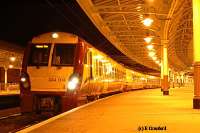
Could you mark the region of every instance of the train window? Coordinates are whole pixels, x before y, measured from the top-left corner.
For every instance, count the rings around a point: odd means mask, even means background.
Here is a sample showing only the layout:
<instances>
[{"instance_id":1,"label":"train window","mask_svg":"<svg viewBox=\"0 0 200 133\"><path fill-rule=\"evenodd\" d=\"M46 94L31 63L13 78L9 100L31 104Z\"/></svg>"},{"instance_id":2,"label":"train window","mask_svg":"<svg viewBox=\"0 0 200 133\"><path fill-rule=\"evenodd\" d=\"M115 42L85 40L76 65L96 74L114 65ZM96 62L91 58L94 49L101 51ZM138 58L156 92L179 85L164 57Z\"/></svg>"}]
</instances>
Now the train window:
<instances>
[{"instance_id":1,"label":"train window","mask_svg":"<svg viewBox=\"0 0 200 133\"><path fill-rule=\"evenodd\" d=\"M115 79L115 68L113 66L112 71L112 78Z\"/></svg>"},{"instance_id":2,"label":"train window","mask_svg":"<svg viewBox=\"0 0 200 133\"><path fill-rule=\"evenodd\" d=\"M84 64L88 64L89 52L90 51L87 51L84 57Z\"/></svg>"},{"instance_id":3,"label":"train window","mask_svg":"<svg viewBox=\"0 0 200 133\"><path fill-rule=\"evenodd\" d=\"M96 68L95 66L96 72L96 74L95 72L96 76L100 76L98 74L99 68L98 64L98 60L97 59L95 60L96 64Z\"/></svg>"},{"instance_id":4,"label":"train window","mask_svg":"<svg viewBox=\"0 0 200 133\"><path fill-rule=\"evenodd\" d=\"M92 59L92 52L89 52L89 60L90 64L89 62L90 70L90 78L93 79L93 71L92 73L93 69L92 64L93 64Z\"/></svg>"},{"instance_id":5,"label":"train window","mask_svg":"<svg viewBox=\"0 0 200 133\"><path fill-rule=\"evenodd\" d=\"M75 46L77 45L71 44L66 44L68 45L60 44L56 44L54 48L54 50L52 60L52 65L61 66L73 66L74 60Z\"/></svg>"},{"instance_id":6,"label":"train window","mask_svg":"<svg viewBox=\"0 0 200 133\"><path fill-rule=\"evenodd\" d=\"M99 63L99 76L102 76L103 74L103 65L101 61Z\"/></svg>"},{"instance_id":7,"label":"train window","mask_svg":"<svg viewBox=\"0 0 200 133\"><path fill-rule=\"evenodd\" d=\"M117 73L116 71L118 81L119 79L119 69L116 69Z\"/></svg>"},{"instance_id":8,"label":"train window","mask_svg":"<svg viewBox=\"0 0 200 133\"><path fill-rule=\"evenodd\" d=\"M47 66L48 64L50 49L51 48L50 44L38 44L36 45L32 45L31 48L30 56L28 64L30 66Z\"/></svg>"}]
</instances>

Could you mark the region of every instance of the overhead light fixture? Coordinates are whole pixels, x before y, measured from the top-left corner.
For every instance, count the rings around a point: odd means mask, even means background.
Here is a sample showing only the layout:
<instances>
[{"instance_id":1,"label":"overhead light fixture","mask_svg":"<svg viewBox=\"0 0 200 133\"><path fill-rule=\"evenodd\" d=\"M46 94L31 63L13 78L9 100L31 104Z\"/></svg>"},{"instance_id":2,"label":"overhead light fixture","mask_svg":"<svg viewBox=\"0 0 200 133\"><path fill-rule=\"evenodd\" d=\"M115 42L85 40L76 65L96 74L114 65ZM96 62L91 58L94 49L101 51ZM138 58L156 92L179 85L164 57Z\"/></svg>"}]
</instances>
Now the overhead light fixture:
<instances>
[{"instance_id":1,"label":"overhead light fixture","mask_svg":"<svg viewBox=\"0 0 200 133\"><path fill-rule=\"evenodd\" d=\"M156 62L155 60L156 64L160 64L160 63L157 59Z\"/></svg>"},{"instance_id":2,"label":"overhead light fixture","mask_svg":"<svg viewBox=\"0 0 200 133\"><path fill-rule=\"evenodd\" d=\"M153 21L154 20L150 18L146 18L142 21L144 25L148 27L152 25Z\"/></svg>"},{"instance_id":3,"label":"overhead light fixture","mask_svg":"<svg viewBox=\"0 0 200 133\"><path fill-rule=\"evenodd\" d=\"M155 56L155 52L151 51L151 53L150 51L148 55L151 57L154 57Z\"/></svg>"},{"instance_id":4,"label":"overhead light fixture","mask_svg":"<svg viewBox=\"0 0 200 133\"><path fill-rule=\"evenodd\" d=\"M137 6L136 9L141 9L142 7L141 6Z\"/></svg>"},{"instance_id":5,"label":"overhead light fixture","mask_svg":"<svg viewBox=\"0 0 200 133\"><path fill-rule=\"evenodd\" d=\"M9 65L9 68L13 68L14 66L13 65Z\"/></svg>"},{"instance_id":6,"label":"overhead light fixture","mask_svg":"<svg viewBox=\"0 0 200 133\"><path fill-rule=\"evenodd\" d=\"M10 61L14 62L16 59L17 58L13 56L9 58L10 60Z\"/></svg>"},{"instance_id":7,"label":"overhead light fixture","mask_svg":"<svg viewBox=\"0 0 200 133\"><path fill-rule=\"evenodd\" d=\"M158 57L154 56L152 58L154 61L158 59L156 58Z\"/></svg>"},{"instance_id":8,"label":"overhead light fixture","mask_svg":"<svg viewBox=\"0 0 200 133\"><path fill-rule=\"evenodd\" d=\"M150 50L151 50L155 47L151 44L149 45L147 45L147 49Z\"/></svg>"},{"instance_id":9,"label":"overhead light fixture","mask_svg":"<svg viewBox=\"0 0 200 133\"><path fill-rule=\"evenodd\" d=\"M149 44L152 40L152 38L153 37L149 36L144 38L145 42Z\"/></svg>"}]
</instances>

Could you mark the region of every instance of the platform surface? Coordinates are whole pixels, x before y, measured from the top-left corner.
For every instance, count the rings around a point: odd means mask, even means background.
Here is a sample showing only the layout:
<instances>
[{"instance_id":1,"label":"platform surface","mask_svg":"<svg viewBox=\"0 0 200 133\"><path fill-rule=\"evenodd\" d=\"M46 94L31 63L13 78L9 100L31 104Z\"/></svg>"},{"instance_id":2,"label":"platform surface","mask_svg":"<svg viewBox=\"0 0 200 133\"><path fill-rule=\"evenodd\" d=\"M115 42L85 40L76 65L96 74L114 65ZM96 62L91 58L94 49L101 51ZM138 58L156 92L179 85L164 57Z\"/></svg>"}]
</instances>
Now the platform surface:
<instances>
[{"instance_id":1,"label":"platform surface","mask_svg":"<svg viewBox=\"0 0 200 133\"><path fill-rule=\"evenodd\" d=\"M0 93L0 96L4 96L15 95L19 95L20 93L20 91L18 90L13 90L3 91L1 89Z\"/></svg>"},{"instance_id":2,"label":"platform surface","mask_svg":"<svg viewBox=\"0 0 200 133\"><path fill-rule=\"evenodd\" d=\"M160 89L145 90L125 93L115 95L110 97L96 102L90 105L67 114L55 120L50 122L46 121L45 123L31 127L21 131L21 132L42 133L143 133L184 133L200 133L200 110L192 109L193 87L183 87L179 88L170 88L170 96L163 96ZM155 127L160 127L164 130L149 130Z\"/></svg>"}]
</instances>

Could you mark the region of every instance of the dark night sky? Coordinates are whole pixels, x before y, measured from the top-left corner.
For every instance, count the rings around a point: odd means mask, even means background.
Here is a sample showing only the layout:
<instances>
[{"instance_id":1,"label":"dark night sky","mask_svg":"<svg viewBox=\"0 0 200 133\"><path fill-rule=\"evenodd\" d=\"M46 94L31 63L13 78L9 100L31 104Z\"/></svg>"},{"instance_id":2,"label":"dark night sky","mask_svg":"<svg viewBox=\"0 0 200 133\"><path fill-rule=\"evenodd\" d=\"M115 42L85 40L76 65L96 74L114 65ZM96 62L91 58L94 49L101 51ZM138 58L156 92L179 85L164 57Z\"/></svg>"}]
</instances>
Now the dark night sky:
<instances>
[{"instance_id":1,"label":"dark night sky","mask_svg":"<svg viewBox=\"0 0 200 133\"><path fill-rule=\"evenodd\" d=\"M90 21L87 20L87 16L83 13L75 1L71 0L61 1L63 0L58 0L55 2L52 0L28 1L29 0L21 2L16 2L4 3L0 5L0 14L1 18L0 27L1 31L0 35L0 39L15 42L24 45L34 36L45 32L54 31L64 31L73 33L77 34L82 37L88 41L93 41L95 40L88 39L88 36L94 35L99 36L95 42L101 43L105 43L105 39L99 39L103 37L97 30Z\"/></svg>"},{"instance_id":2,"label":"dark night sky","mask_svg":"<svg viewBox=\"0 0 200 133\"><path fill-rule=\"evenodd\" d=\"M26 46L27 42L31 40L32 37L46 32L61 31L73 33L81 37L87 41L100 50L101 50L113 57L114 59L115 55L120 56L125 56L111 44L97 29L92 23L87 16L82 10L79 6L75 0L31 0L27 0L23 1L17 0L13 2L12 0L5 2L1 2L0 7L0 40L5 40L11 42L16 43L24 47ZM155 71L139 64L131 60L127 57L128 62L119 61L131 67L135 67L136 69L150 71Z\"/></svg>"}]
</instances>

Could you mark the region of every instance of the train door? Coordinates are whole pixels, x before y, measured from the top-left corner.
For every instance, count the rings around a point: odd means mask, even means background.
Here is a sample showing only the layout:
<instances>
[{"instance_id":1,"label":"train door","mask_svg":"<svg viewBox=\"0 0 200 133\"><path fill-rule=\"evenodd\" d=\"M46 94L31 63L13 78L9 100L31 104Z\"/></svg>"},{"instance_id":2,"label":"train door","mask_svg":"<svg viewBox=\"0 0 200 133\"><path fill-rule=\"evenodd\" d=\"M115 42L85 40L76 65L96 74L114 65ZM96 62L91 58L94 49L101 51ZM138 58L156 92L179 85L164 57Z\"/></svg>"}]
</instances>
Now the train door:
<instances>
[{"instance_id":1,"label":"train door","mask_svg":"<svg viewBox=\"0 0 200 133\"><path fill-rule=\"evenodd\" d=\"M93 75L92 64L92 52L90 50L89 55L89 66L90 70L89 68L90 79L93 79Z\"/></svg>"},{"instance_id":2,"label":"train door","mask_svg":"<svg viewBox=\"0 0 200 133\"><path fill-rule=\"evenodd\" d=\"M91 70L90 63L90 58L89 60L90 53L91 52L87 51L84 58L84 64L83 73L83 77L82 82L83 80L82 85L81 90L80 90L83 95L88 95L86 94L88 90L86 89L89 88L90 80L90 68Z\"/></svg>"},{"instance_id":3,"label":"train door","mask_svg":"<svg viewBox=\"0 0 200 133\"><path fill-rule=\"evenodd\" d=\"M83 79L82 86L80 91L81 97L85 97L89 95L91 95L93 86L92 84L93 80L92 82L93 78L92 65L92 51L90 50L89 49L86 53L85 57L84 58L84 64Z\"/></svg>"},{"instance_id":4,"label":"train door","mask_svg":"<svg viewBox=\"0 0 200 133\"><path fill-rule=\"evenodd\" d=\"M103 81L104 87L103 88L103 92L106 92L108 88L108 79L109 77L107 73L108 73L107 62L108 62L106 59L104 63L103 61L103 67L102 65L103 69Z\"/></svg>"}]
</instances>

